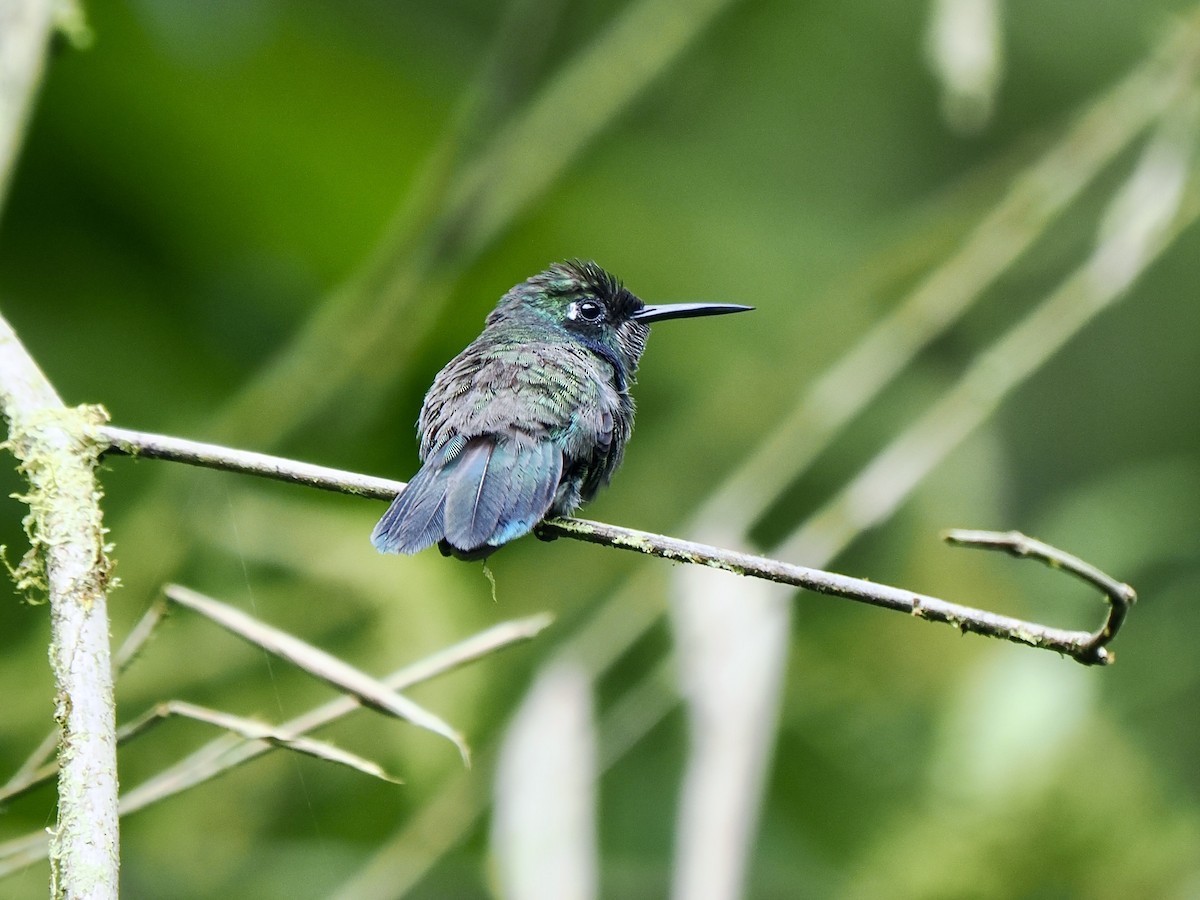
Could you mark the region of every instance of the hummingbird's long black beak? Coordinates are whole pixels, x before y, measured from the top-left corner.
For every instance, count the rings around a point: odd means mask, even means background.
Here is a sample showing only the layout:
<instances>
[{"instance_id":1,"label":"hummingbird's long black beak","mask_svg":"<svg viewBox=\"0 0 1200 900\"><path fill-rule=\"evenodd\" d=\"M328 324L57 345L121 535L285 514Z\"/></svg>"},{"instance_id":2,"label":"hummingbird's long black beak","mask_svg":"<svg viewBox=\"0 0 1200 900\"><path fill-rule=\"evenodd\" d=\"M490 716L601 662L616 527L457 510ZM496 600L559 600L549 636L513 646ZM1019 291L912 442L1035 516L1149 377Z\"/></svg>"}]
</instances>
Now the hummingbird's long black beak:
<instances>
[{"instance_id":1,"label":"hummingbird's long black beak","mask_svg":"<svg viewBox=\"0 0 1200 900\"><path fill-rule=\"evenodd\" d=\"M636 320L645 323L677 318L685 318L718 315L752 310L754 307L734 304L706 303L682 303L680 304L654 305L646 305L630 317Z\"/></svg>"}]
</instances>

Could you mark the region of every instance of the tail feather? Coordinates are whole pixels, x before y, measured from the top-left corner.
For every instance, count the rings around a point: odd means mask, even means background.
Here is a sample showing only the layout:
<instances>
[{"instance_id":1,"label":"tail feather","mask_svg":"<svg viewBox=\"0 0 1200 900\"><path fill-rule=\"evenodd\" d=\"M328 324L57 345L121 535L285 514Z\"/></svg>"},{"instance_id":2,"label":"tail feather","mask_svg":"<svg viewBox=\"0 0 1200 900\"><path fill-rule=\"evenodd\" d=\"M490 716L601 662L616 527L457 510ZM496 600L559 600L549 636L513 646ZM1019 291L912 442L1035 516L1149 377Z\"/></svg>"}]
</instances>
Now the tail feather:
<instances>
[{"instance_id":1,"label":"tail feather","mask_svg":"<svg viewBox=\"0 0 1200 900\"><path fill-rule=\"evenodd\" d=\"M427 467L421 469L391 504L372 532L371 542L382 553L414 554L433 545L444 536L444 510L448 486L443 469Z\"/></svg>"},{"instance_id":2,"label":"tail feather","mask_svg":"<svg viewBox=\"0 0 1200 900\"><path fill-rule=\"evenodd\" d=\"M534 441L487 436L470 440L458 453L427 462L384 514L372 534L372 542L380 552L413 554L441 541L450 553L474 559L505 543L529 532L548 513L563 473L562 451L551 441Z\"/></svg>"},{"instance_id":3,"label":"tail feather","mask_svg":"<svg viewBox=\"0 0 1200 900\"><path fill-rule=\"evenodd\" d=\"M445 538L452 546L465 550L470 550L486 544L493 533L501 515L509 484L505 451L491 437L470 442L454 463L445 505Z\"/></svg>"}]
</instances>

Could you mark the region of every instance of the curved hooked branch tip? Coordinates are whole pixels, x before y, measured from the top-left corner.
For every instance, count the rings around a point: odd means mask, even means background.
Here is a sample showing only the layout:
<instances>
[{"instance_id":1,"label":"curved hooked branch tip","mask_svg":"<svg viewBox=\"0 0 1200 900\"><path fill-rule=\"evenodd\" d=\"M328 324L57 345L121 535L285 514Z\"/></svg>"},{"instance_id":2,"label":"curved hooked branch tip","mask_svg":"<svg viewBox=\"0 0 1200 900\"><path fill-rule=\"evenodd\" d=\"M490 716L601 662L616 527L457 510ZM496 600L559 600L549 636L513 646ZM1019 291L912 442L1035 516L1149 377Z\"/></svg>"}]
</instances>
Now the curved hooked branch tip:
<instances>
[{"instance_id":1,"label":"curved hooked branch tip","mask_svg":"<svg viewBox=\"0 0 1200 900\"><path fill-rule=\"evenodd\" d=\"M1098 589L1109 599L1109 609L1107 619L1099 629L1076 644L1075 649L1063 650L1081 663L1095 665L1106 665L1115 661L1115 656L1106 646L1116 637L1131 607L1137 600L1136 592L1130 585L1117 581L1094 566L1073 555L1016 531L1000 532L960 529L952 529L943 533L943 539L951 545L1001 551L1016 557L1040 560L1049 566L1069 573Z\"/></svg>"}]
</instances>

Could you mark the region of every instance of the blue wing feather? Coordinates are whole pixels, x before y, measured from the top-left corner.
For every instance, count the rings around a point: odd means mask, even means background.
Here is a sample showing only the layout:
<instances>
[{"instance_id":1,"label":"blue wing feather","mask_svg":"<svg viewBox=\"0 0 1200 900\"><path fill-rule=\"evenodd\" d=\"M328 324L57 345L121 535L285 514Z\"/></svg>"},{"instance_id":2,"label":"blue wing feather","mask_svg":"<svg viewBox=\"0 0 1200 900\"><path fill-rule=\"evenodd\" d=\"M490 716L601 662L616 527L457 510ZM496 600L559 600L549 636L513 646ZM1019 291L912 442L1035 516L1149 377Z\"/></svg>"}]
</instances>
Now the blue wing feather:
<instances>
[{"instance_id":1,"label":"blue wing feather","mask_svg":"<svg viewBox=\"0 0 1200 900\"><path fill-rule=\"evenodd\" d=\"M562 473L562 453L551 440L514 444L515 451L509 470L510 493L496 528L487 543L494 546L499 546L527 533L546 516Z\"/></svg>"}]
</instances>

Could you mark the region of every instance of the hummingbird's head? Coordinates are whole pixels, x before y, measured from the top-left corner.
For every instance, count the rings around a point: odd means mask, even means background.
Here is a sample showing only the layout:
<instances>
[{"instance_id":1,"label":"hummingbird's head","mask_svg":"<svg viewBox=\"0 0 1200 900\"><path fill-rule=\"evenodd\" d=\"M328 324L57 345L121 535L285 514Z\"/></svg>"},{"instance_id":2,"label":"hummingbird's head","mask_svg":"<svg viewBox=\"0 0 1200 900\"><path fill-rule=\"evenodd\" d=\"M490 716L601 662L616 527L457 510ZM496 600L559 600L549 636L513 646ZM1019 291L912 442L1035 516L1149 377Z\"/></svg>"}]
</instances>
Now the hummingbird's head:
<instances>
[{"instance_id":1,"label":"hummingbird's head","mask_svg":"<svg viewBox=\"0 0 1200 900\"><path fill-rule=\"evenodd\" d=\"M509 291L486 321L488 325L518 316L525 317L532 313L545 323L562 329L619 368L621 376L631 376L636 369L647 340L650 322L666 319L722 314L747 310L751 307L728 304L695 303L649 306L625 288L617 278L593 262L572 260L555 264Z\"/></svg>"}]
</instances>

